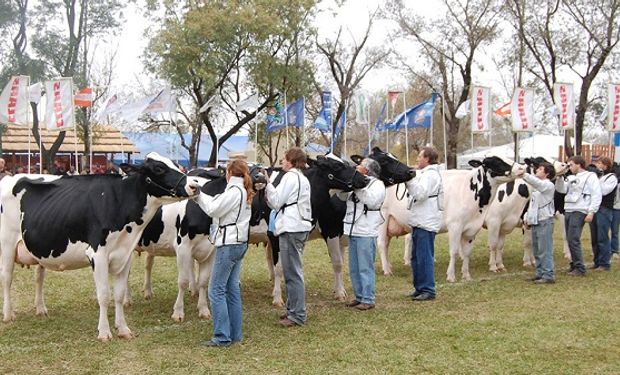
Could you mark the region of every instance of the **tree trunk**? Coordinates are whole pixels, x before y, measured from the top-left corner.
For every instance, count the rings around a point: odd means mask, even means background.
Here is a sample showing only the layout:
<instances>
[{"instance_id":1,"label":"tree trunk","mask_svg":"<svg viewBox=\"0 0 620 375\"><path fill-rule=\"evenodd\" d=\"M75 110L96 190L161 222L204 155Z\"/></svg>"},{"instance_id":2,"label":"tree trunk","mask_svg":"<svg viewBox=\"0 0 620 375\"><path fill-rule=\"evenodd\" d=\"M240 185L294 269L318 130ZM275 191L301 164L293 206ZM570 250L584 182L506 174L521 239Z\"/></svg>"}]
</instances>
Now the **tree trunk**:
<instances>
[{"instance_id":1,"label":"tree trunk","mask_svg":"<svg viewBox=\"0 0 620 375\"><path fill-rule=\"evenodd\" d=\"M457 147L458 141L459 123L458 119L454 118L450 120L446 120L448 125L449 131L447 135L447 169L453 169L457 168Z\"/></svg>"}]
</instances>

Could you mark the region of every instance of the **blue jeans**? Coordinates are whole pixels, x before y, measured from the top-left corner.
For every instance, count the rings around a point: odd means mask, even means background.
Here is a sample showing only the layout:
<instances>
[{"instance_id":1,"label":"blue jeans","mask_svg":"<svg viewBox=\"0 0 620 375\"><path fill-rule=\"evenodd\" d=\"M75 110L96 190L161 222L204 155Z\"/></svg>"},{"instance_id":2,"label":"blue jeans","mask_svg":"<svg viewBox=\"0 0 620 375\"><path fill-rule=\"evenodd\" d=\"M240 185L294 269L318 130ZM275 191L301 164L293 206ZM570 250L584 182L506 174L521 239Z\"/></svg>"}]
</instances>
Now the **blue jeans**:
<instances>
[{"instance_id":1,"label":"blue jeans","mask_svg":"<svg viewBox=\"0 0 620 375\"><path fill-rule=\"evenodd\" d=\"M612 215L611 238L611 250L612 254L618 254L619 250L619 240L620 218L620 209L612 209Z\"/></svg>"},{"instance_id":2,"label":"blue jeans","mask_svg":"<svg viewBox=\"0 0 620 375\"><path fill-rule=\"evenodd\" d=\"M208 288L208 295L211 306L214 333L211 341L220 344L228 344L232 342L240 341L242 337L242 304L240 290L240 273L242 260L247 250L247 243L243 244L225 245L216 248L215 258Z\"/></svg>"},{"instance_id":3,"label":"blue jeans","mask_svg":"<svg viewBox=\"0 0 620 375\"><path fill-rule=\"evenodd\" d=\"M414 288L417 293L427 293L433 296L436 295L434 272L434 241L436 233L419 228L414 227L412 230L412 253L411 264L413 276L413 284Z\"/></svg>"},{"instance_id":4,"label":"blue jeans","mask_svg":"<svg viewBox=\"0 0 620 375\"><path fill-rule=\"evenodd\" d=\"M536 225L532 225L532 237L533 251L536 263L536 276L545 279L554 280L553 240L554 218L550 218L541 221Z\"/></svg>"},{"instance_id":5,"label":"blue jeans","mask_svg":"<svg viewBox=\"0 0 620 375\"><path fill-rule=\"evenodd\" d=\"M306 322L307 316L305 297L305 284L303 270L303 254L305 245L309 232L286 232L279 235L280 259L284 277L287 296L286 305L288 319L302 326Z\"/></svg>"},{"instance_id":6,"label":"blue jeans","mask_svg":"<svg viewBox=\"0 0 620 375\"><path fill-rule=\"evenodd\" d=\"M584 274L586 271L583 258L583 253L581 243L581 236L585 220L586 214L578 211L572 212L567 211L565 214L565 224L566 236L571 256L570 269Z\"/></svg>"},{"instance_id":7,"label":"blue jeans","mask_svg":"<svg viewBox=\"0 0 620 375\"><path fill-rule=\"evenodd\" d=\"M374 265L376 250L376 237L371 237L349 236L349 270L352 286L356 301L367 304L375 305L375 270Z\"/></svg>"},{"instance_id":8,"label":"blue jeans","mask_svg":"<svg viewBox=\"0 0 620 375\"><path fill-rule=\"evenodd\" d=\"M605 207L600 207L598 212L595 214L596 222L596 246L593 246L593 250L594 266L597 267L610 268L611 251L610 238L610 233L613 223L613 216L612 209Z\"/></svg>"}]
</instances>

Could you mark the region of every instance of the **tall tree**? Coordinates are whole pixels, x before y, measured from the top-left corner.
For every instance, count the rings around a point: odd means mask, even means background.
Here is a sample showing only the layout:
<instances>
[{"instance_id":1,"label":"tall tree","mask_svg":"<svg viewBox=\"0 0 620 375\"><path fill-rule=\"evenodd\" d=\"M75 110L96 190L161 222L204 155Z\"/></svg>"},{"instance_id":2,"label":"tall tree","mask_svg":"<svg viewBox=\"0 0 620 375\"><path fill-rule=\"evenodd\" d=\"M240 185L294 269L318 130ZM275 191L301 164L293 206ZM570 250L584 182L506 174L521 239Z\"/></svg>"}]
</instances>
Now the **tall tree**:
<instances>
[{"instance_id":1,"label":"tall tree","mask_svg":"<svg viewBox=\"0 0 620 375\"><path fill-rule=\"evenodd\" d=\"M449 168L455 168L459 133L461 122L455 115L459 105L466 101L470 92L474 64L480 48L492 42L497 36L500 19L499 14L500 8L497 0L442 0L447 10L445 17L430 24L423 16L415 16L405 5L403 0L391 0L388 4L387 10L398 23L405 37L412 38L422 49L424 58L429 61L428 70L415 73L426 79L428 84L441 94L446 106L445 119L448 127L447 136L447 164Z\"/></svg>"},{"instance_id":2,"label":"tall tree","mask_svg":"<svg viewBox=\"0 0 620 375\"><path fill-rule=\"evenodd\" d=\"M332 116L332 130L334 132L346 108L346 103L350 101L355 91L368 73L384 64L391 52L388 48L383 46L373 47L368 47L368 40L371 34L377 12L370 15L366 29L360 40L353 39L350 44L343 41L342 28L338 31L335 39L316 43L319 52L326 60L329 71L336 84L339 94L339 101L335 112ZM342 136L334 146L334 152L339 153L343 140Z\"/></svg>"},{"instance_id":3,"label":"tall tree","mask_svg":"<svg viewBox=\"0 0 620 375\"><path fill-rule=\"evenodd\" d=\"M273 102L279 91L286 92L289 97L296 97L304 94L313 74L310 62L300 53L313 31L310 22L313 14L314 0L289 0L284 3L274 0L252 0L241 2L233 2L221 0L209 0L198 4L192 1L181 4L166 1L162 3L155 1L150 2L151 9L165 8L165 15L161 20L162 27L154 35L145 54L145 63L150 71L168 82L185 98L191 102L192 110L184 111L189 115L185 118L192 134L190 145L186 145L194 164L196 160L195 151L202 135L202 128L206 128L213 145L222 144L245 125L256 119L257 114ZM233 112L234 104L251 93L259 93L261 98L256 109ZM227 108L228 112L212 107L203 112L197 111L212 97L217 97L222 107ZM208 164L214 165L218 149L213 146Z\"/></svg>"}]
</instances>

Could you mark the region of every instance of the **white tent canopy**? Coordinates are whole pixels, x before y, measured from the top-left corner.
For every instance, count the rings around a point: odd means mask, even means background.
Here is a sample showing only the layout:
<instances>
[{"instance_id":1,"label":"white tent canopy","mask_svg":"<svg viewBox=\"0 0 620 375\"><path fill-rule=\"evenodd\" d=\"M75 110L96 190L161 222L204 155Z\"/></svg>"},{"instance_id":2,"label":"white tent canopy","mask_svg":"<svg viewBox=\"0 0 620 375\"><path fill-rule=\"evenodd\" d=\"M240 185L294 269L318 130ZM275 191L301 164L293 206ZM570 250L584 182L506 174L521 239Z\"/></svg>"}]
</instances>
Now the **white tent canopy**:
<instances>
[{"instance_id":1,"label":"white tent canopy","mask_svg":"<svg viewBox=\"0 0 620 375\"><path fill-rule=\"evenodd\" d=\"M536 135L531 137L519 140L519 160L522 161L526 158L540 156L550 158L557 159L559 154L559 146L564 146L564 137L552 135ZM457 168L470 168L467 163L471 160L481 160L487 155L493 155L514 159L514 142L489 148L468 150L457 156ZM571 139L571 143L574 143L574 139ZM582 144L589 144L586 141Z\"/></svg>"}]
</instances>

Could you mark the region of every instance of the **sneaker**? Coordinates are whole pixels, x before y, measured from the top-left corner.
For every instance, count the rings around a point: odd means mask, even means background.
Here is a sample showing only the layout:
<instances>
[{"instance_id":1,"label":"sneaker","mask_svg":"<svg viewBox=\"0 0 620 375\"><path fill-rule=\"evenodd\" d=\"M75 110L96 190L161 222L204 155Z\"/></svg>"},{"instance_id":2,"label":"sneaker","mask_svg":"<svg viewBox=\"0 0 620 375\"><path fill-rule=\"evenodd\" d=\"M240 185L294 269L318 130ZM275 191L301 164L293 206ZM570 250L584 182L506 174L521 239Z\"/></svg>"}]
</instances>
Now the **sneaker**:
<instances>
[{"instance_id":1,"label":"sneaker","mask_svg":"<svg viewBox=\"0 0 620 375\"><path fill-rule=\"evenodd\" d=\"M284 326L282 327L288 328L297 326L299 325L295 322L287 318L286 318L279 320L279 325Z\"/></svg>"},{"instance_id":2,"label":"sneaker","mask_svg":"<svg viewBox=\"0 0 620 375\"><path fill-rule=\"evenodd\" d=\"M364 311L372 309L376 306L373 304L360 303L355 306L355 307L357 310Z\"/></svg>"},{"instance_id":3,"label":"sneaker","mask_svg":"<svg viewBox=\"0 0 620 375\"><path fill-rule=\"evenodd\" d=\"M593 269L593 270L598 272L603 271L610 271L610 268L608 267L599 266Z\"/></svg>"},{"instance_id":4,"label":"sneaker","mask_svg":"<svg viewBox=\"0 0 620 375\"><path fill-rule=\"evenodd\" d=\"M356 300L352 300L345 304L346 307L355 307L361 304L362 303Z\"/></svg>"},{"instance_id":5,"label":"sneaker","mask_svg":"<svg viewBox=\"0 0 620 375\"><path fill-rule=\"evenodd\" d=\"M419 296L413 297L414 302L415 301L428 301L433 300L437 297L435 295L431 295L430 293L423 292L418 295Z\"/></svg>"},{"instance_id":6,"label":"sneaker","mask_svg":"<svg viewBox=\"0 0 620 375\"><path fill-rule=\"evenodd\" d=\"M200 345L204 347L228 347L232 344L230 342L228 343L218 343L211 340L203 342Z\"/></svg>"},{"instance_id":7,"label":"sneaker","mask_svg":"<svg viewBox=\"0 0 620 375\"><path fill-rule=\"evenodd\" d=\"M540 276L536 276L526 279L529 281L534 281L534 282L543 278Z\"/></svg>"},{"instance_id":8,"label":"sneaker","mask_svg":"<svg viewBox=\"0 0 620 375\"><path fill-rule=\"evenodd\" d=\"M554 284L555 282L555 280L553 279L545 278L541 278L539 279L534 281L535 284Z\"/></svg>"},{"instance_id":9,"label":"sneaker","mask_svg":"<svg viewBox=\"0 0 620 375\"><path fill-rule=\"evenodd\" d=\"M581 272L576 269L572 270L573 271L568 272L568 275L573 276L585 276L585 272Z\"/></svg>"}]
</instances>

